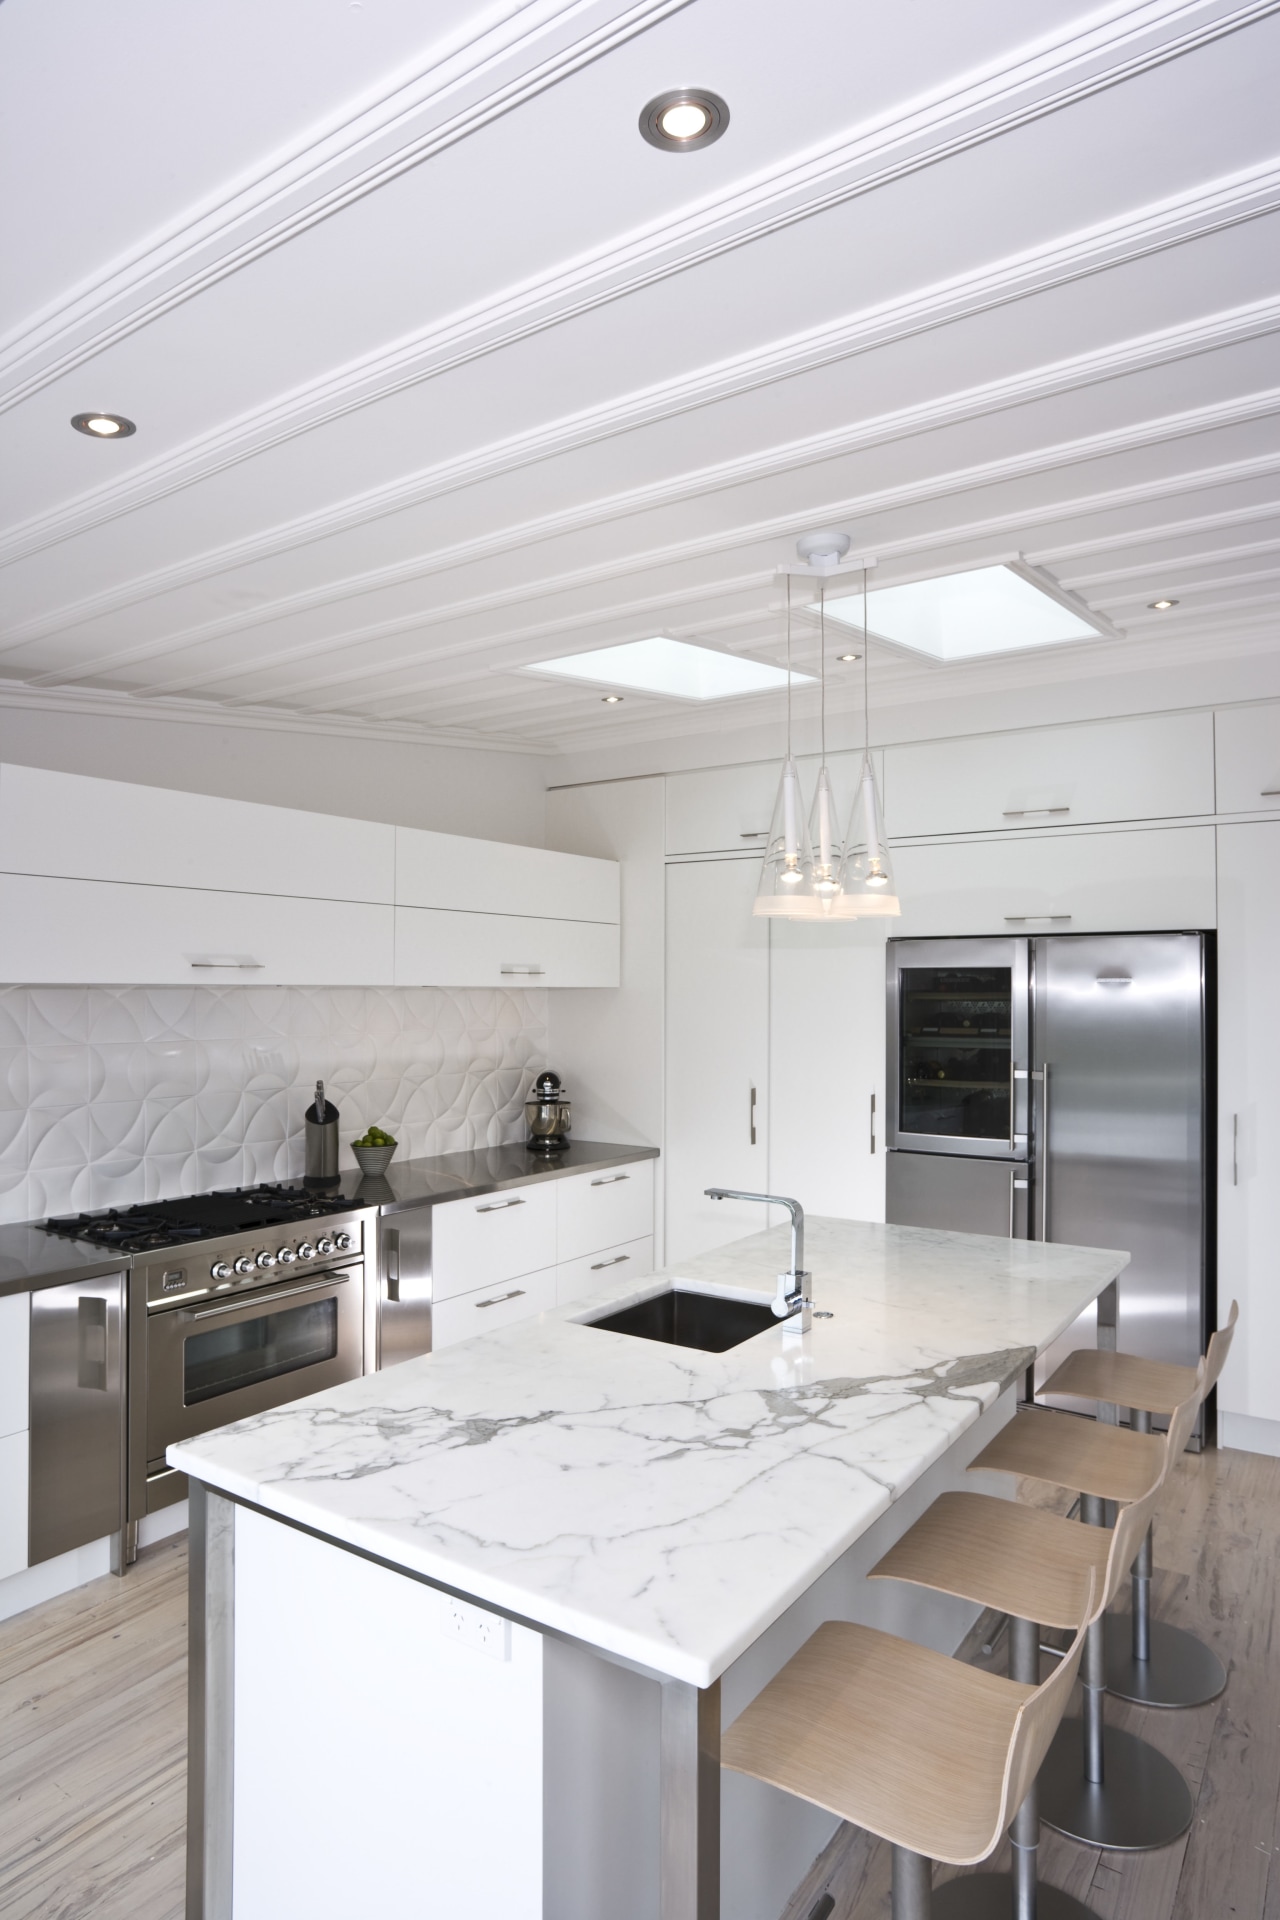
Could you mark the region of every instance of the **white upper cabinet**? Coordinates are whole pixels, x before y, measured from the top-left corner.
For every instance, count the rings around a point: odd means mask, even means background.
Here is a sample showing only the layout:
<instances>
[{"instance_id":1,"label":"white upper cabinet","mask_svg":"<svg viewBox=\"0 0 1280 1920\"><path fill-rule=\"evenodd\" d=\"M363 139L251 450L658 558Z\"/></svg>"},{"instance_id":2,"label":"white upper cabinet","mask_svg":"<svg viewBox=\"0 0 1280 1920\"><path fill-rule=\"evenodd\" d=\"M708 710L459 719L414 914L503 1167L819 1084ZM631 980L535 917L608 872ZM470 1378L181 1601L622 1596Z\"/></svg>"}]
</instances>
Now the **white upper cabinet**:
<instances>
[{"instance_id":1,"label":"white upper cabinet","mask_svg":"<svg viewBox=\"0 0 1280 1920\"><path fill-rule=\"evenodd\" d=\"M330 900L392 903L396 830L389 825L143 785L6 764L0 770L0 872Z\"/></svg>"},{"instance_id":2,"label":"white upper cabinet","mask_svg":"<svg viewBox=\"0 0 1280 1920\"><path fill-rule=\"evenodd\" d=\"M903 915L891 923L891 932L903 936L1206 929L1216 926L1214 827L1205 826L1052 836L1024 835L983 841L897 847L892 855Z\"/></svg>"},{"instance_id":3,"label":"white upper cabinet","mask_svg":"<svg viewBox=\"0 0 1280 1920\"><path fill-rule=\"evenodd\" d=\"M395 900L400 906L617 924L619 917L619 865L615 861L399 827L395 831Z\"/></svg>"},{"instance_id":4,"label":"white upper cabinet","mask_svg":"<svg viewBox=\"0 0 1280 1920\"><path fill-rule=\"evenodd\" d=\"M1213 715L1203 712L1111 721L890 747L885 752L885 810L887 831L895 838L993 831L1007 834L1013 829L1206 815L1215 811Z\"/></svg>"},{"instance_id":5,"label":"white upper cabinet","mask_svg":"<svg viewBox=\"0 0 1280 1920\"><path fill-rule=\"evenodd\" d=\"M1215 716L1217 780L1217 810L1223 813L1273 811L1280 807L1280 703L1260 703L1249 707L1221 710Z\"/></svg>"},{"instance_id":6,"label":"white upper cabinet","mask_svg":"<svg viewBox=\"0 0 1280 1920\"><path fill-rule=\"evenodd\" d=\"M395 985L407 986L617 987L620 979L620 943L617 923L402 907L395 908Z\"/></svg>"},{"instance_id":7,"label":"white upper cabinet","mask_svg":"<svg viewBox=\"0 0 1280 1920\"><path fill-rule=\"evenodd\" d=\"M765 851L781 773L781 759L667 776L666 852L670 855ZM829 767L840 810L851 810L861 755L857 751L830 754ZM820 762L816 756L799 756L798 762L806 805L812 802L814 784ZM883 779L883 757L875 754L878 775Z\"/></svg>"}]
</instances>

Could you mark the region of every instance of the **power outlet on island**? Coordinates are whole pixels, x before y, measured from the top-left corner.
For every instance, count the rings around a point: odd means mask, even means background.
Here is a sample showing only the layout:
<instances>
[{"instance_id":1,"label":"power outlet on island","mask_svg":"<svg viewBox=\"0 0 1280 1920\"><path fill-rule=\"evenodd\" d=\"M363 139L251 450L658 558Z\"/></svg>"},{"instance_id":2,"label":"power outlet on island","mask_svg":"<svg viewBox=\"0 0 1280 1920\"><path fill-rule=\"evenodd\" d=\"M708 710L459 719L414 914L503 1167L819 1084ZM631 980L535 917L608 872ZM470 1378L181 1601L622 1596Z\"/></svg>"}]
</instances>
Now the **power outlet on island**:
<instances>
[{"instance_id":1,"label":"power outlet on island","mask_svg":"<svg viewBox=\"0 0 1280 1920\"><path fill-rule=\"evenodd\" d=\"M462 1643L500 1661L507 1661L510 1657L510 1624L502 1617L458 1599L449 1598L447 1602L447 1622L449 1632Z\"/></svg>"}]
</instances>

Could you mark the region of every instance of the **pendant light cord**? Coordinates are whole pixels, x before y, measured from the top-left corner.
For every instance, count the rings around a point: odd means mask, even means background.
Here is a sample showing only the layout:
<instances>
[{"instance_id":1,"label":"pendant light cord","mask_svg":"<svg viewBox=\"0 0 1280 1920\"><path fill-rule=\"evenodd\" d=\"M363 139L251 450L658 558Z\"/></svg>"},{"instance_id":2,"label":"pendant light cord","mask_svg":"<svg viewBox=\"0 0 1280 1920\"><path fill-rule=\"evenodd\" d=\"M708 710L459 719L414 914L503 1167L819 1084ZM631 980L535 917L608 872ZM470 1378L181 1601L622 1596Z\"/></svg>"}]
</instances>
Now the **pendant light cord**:
<instances>
[{"instance_id":1,"label":"pendant light cord","mask_svg":"<svg viewBox=\"0 0 1280 1920\"><path fill-rule=\"evenodd\" d=\"M864 565L862 572L864 697L864 757L869 757L869 642L867 600L867 569Z\"/></svg>"},{"instance_id":2,"label":"pendant light cord","mask_svg":"<svg viewBox=\"0 0 1280 1920\"><path fill-rule=\"evenodd\" d=\"M787 761L790 762L792 753L792 633L791 610L791 578L789 572L786 577L786 650L787 672L786 730L787 742Z\"/></svg>"},{"instance_id":3,"label":"pendant light cord","mask_svg":"<svg viewBox=\"0 0 1280 1920\"><path fill-rule=\"evenodd\" d=\"M820 716L821 762L825 768L826 745L825 724L825 581L820 585Z\"/></svg>"}]
</instances>

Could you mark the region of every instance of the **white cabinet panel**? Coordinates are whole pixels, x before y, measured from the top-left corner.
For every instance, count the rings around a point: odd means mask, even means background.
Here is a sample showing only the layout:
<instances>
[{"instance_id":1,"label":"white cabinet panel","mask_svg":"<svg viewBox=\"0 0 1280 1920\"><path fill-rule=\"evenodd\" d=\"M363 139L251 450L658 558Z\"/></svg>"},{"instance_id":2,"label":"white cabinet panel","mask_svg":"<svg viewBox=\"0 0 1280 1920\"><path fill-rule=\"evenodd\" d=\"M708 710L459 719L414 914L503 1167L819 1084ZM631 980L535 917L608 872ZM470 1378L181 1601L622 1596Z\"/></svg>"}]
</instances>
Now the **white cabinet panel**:
<instances>
[{"instance_id":1,"label":"white cabinet panel","mask_svg":"<svg viewBox=\"0 0 1280 1920\"><path fill-rule=\"evenodd\" d=\"M781 770L777 762L764 762L667 776L667 810L666 849L672 854L741 850L765 846Z\"/></svg>"},{"instance_id":2,"label":"white cabinet panel","mask_svg":"<svg viewBox=\"0 0 1280 1920\"><path fill-rule=\"evenodd\" d=\"M768 922L752 916L758 869L755 861L694 862L667 868L667 1063L665 1167L666 1193L666 1265L763 1229L767 1222L765 1209L744 1203L708 1201L702 1190L713 1185L756 1191L768 1189L768 1049L769 975Z\"/></svg>"},{"instance_id":3,"label":"white cabinet panel","mask_svg":"<svg viewBox=\"0 0 1280 1920\"><path fill-rule=\"evenodd\" d=\"M973 843L894 848L893 858L903 912L890 929L898 936L933 935L1206 929L1216 925L1214 828L1208 826L1051 837L1031 835Z\"/></svg>"},{"instance_id":4,"label":"white cabinet panel","mask_svg":"<svg viewBox=\"0 0 1280 1920\"><path fill-rule=\"evenodd\" d=\"M26 1568L28 1563L28 1513L29 1435L25 1430L0 1438L0 1580Z\"/></svg>"},{"instance_id":5,"label":"white cabinet panel","mask_svg":"<svg viewBox=\"0 0 1280 1920\"><path fill-rule=\"evenodd\" d=\"M887 829L895 838L1035 827L1059 822L1072 825L1210 814L1214 809L1213 716L1207 712L1120 720L889 747L885 755L885 808Z\"/></svg>"},{"instance_id":6,"label":"white cabinet panel","mask_svg":"<svg viewBox=\"0 0 1280 1920\"><path fill-rule=\"evenodd\" d=\"M438 1302L556 1264L556 1220L554 1182L437 1204L433 1211L432 1230L433 1299Z\"/></svg>"},{"instance_id":7,"label":"white cabinet panel","mask_svg":"<svg viewBox=\"0 0 1280 1920\"><path fill-rule=\"evenodd\" d=\"M27 1430L29 1423L30 1294L19 1293L0 1298L0 1438Z\"/></svg>"},{"instance_id":8,"label":"white cabinet panel","mask_svg":"<svg viewBox=\"0 0 1280 1920\"><path fill-rule=\"evenodd\" d=\"M561 1264L597 1250L653 1234L653 1162L648 1160L564 1178L554 1184L557 1209L557 1257Z\"/></svg>"},{"instance_id":9,"label":"white cabinet panel","mask_svg":"<svg viewBox=\"0 0 1280 1920\"><path fill-rule=\"evenodd\" d=\"M0 981L54 983L388 985L392 983L393 907L139 885L0 874Z\"/></svg>"},{"instance_id":10,"label":"white cabinet panel","mask_svg":"<svg viewBox=\"0 0 1280 1920\"><path fill-rule=\"evenodd\" d=\"M1220 711L1215 716L1217 783L1217 810L1222 813L1270 811L1280 807L1280 703L1271 702Z\"/></svg>"},{"instance_id":11,"label":"white cabinet panel","mask_svg":"<svg viewBox=\"0 0 1280 1920\"><path fill-rule=\"evenodd\" d=\"M873 921L818 926L778 920L772 924L770 962L770 1189L797 1197L815 1214L875 1221L884 1219L885 939L897 922Z\"/></svg>"},{"instance_id":12,"label":"white cabinet panel","mask_svg":"<svg viewBox=\"0 0 1280 1920\"><path fill-rule=\"evenodd\" d=\"M8 764L0 770L0 871L251 893L392 904L395 830L391 825Z\"/></svg>"},{"instance_id":13,"label":"white cabinet panel","mask_svg":"<svg viewBox=\"0 0 1280 1920\"><path fill-rule=\"evenodd\" d=\"M557 1294L557 1270L553 1267L540 1272L528 1273L437 1302L433 1307L432 1336L433 1351L439 1351L459 1342L524 1320L555 1305Z\"/></svg>"},{"instance_id":14,"label":"white cabinet panel","mask_svg":"<svg viewBox=\"0 0 1280 1920\"><path fill-rule=\"evenodd\" d=\"M397 828L395 900L402 905L484 913L617 923L619 916L619 868L616 862L506 843L472 839L415 829Z\"/></svg>"},{"instance_id":15,"label":"white cabinet panel","mask_svg":"<svg viewBox=\"0 0 1280 1920\"><path fill-rule=\"evenodd\" d=\"M455 912L403 906L395 908L395 981L397 985L477 986L617 987L619 983L619 929L616 923L549 919L490 913Z\"/></svg>"},{"instance_id":16,"label":"white cabinet panel","mask_svg":"<svg viewBox=\"0 0 1280 1920\"><path fill-rule=\"evenodd\" d=\"M1218 1296L1220 1321L1225 1321L1233 1296L1241 1302L1241 1327L1218 1389L1219 1408L1225 1412L1280 1423L1280 1275L1280 1182L1275 1171L1280 1164L1280 1033L1276 1020L1276 972L1280 941L1280 821L1218 828L1220 908L1218 951L1219 1062L1218 1191L1219 1225Z\"/></svg>"},{"instance_id":17,"label":"white cabinet panel","mask_svg":"<svg viewBox=\"0 0 1280 1920\"><path fill-rule=\"evenodd\" d=\"M653 1270L653 1237L645 1236L625 1244L590 1253L574 1260L560 1263L557 1270L556 1302L561 1306L585 1298L618 1281L646 1278Z\"/></svg>"}]
</instances>

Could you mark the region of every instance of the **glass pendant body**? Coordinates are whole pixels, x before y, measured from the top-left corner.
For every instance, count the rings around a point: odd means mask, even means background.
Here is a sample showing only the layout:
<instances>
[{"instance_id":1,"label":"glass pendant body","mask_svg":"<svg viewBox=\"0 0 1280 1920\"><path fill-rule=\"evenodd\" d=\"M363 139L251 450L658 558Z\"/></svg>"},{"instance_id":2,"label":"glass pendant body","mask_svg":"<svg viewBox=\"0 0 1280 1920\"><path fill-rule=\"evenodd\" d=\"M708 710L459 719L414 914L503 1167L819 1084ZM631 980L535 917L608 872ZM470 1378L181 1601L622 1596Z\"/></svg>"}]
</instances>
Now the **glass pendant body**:
<instances>
[{"instance_id":1,"label":"glass pendant body","mask_svg":"<svg viewBox=\"0 0 1280 1920\"><path fill-rule=\"evenodd\" d=\"M864 755L859 775L852 814L845 842L841 892L834 908L837 917L846 918L899 915L901 911L883 821L879 793L870 755Z\"/></svg>"},{"instance_id":2,"label":"glass pendant body","mask_svg":"<svg viewBox=\"0 0 1280 1920\"><path fill-rule=\"evenodd\" d=\"M840 896L842 889L843 845L836 802L826 763L819 770L809 822L809 837L813 866L813 894L820 913L828 912Z\"/></svg>"},{"instance_id":3,"label":"glass pendant body","mask_svg":"<svg viewBox=\"0 0 1280 1920\"><path fill-rule=\"evenodd\" d=\"M785 917L810 917L815 906L813 864L796 761L788 757L783 768L754 908L755 915Z\"/></svg>"}]
</instances>

